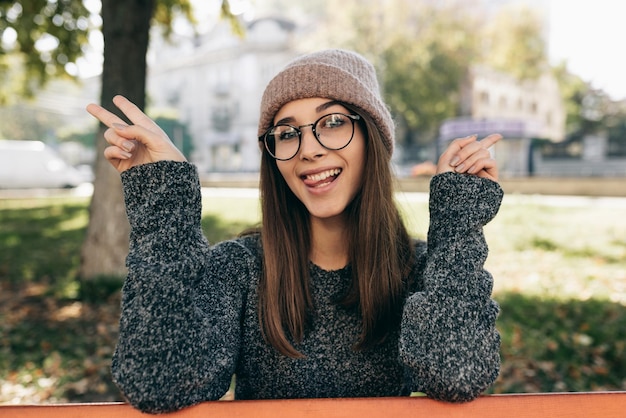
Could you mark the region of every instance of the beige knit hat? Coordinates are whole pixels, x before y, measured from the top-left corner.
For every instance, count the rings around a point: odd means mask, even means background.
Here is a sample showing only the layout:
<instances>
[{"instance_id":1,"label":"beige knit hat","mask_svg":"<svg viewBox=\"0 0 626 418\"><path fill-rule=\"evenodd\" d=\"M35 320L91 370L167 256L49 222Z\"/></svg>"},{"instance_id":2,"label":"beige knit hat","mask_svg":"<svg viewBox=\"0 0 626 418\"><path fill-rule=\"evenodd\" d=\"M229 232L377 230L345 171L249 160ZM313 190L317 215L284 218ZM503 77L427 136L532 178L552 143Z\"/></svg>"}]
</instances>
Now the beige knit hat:
<instances>
[{"instance_id":1,"label":"beige knit hat","mask_svg":"<svg viewBox=\"0 0 626 418\"><path fill-rule=\"evenodd\" d=\"M337 49L329 49L301 56L292 61L270 81L264 92L261 103L261 112L257 135L262 135L271 127L274 117L283 105L297 99L317 97L327 98L356 106L371 116L381 133L390 157L394 146L394 124L390 113L381 96L375 70L372 64L362 56L354 52Z\"/></svg>"}]
</instances>

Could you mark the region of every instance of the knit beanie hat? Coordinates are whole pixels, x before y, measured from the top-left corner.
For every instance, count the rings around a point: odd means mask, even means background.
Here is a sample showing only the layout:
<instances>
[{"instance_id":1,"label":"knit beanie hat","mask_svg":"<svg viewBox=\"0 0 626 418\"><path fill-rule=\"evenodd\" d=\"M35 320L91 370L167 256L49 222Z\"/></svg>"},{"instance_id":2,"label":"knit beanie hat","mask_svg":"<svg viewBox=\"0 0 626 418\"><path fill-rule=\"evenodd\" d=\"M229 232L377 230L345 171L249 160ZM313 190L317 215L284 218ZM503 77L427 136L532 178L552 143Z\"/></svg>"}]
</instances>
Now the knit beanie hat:
<instances>
[{"instance_id":1,"label":"knit beanie hat","mask_svg":"<svg viewBox=\"0 0 626 418\"><path fill-rule=\"evenodd\" d=\"M354 52L338 49L329 49L301 56L292 61L270 81L264 92L261 103L261 112L257 135L263 135L272 125L273 119L282 106L293 100L316 97L327 98L356 106L371 117L381 132L385 146L391 156L394 145L394 124L390 113L381 96L375 70L372 64L362 56Z\"/></svg>"}]
</instances>

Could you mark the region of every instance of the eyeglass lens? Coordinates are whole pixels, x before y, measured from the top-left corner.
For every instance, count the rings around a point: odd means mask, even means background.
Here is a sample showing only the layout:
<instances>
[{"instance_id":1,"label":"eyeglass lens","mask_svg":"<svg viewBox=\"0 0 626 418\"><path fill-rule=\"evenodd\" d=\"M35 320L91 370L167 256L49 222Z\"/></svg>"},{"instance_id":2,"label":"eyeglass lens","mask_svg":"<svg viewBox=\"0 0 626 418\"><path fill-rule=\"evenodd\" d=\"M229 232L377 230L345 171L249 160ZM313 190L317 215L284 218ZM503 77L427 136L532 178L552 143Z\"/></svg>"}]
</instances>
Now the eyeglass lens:
<instances>
[{"instance_id":1,"label":"eyeglass lens","mask_svg":"<svg viewBox=\"0 0 626 418\"><path fill-rule=\"evenodd\" d=\"M339 113L335 113L323 116L315 122L312 129L317 139L321 145L328 149L337 150L341 149L348 145L353 136L354 130L354 119L359 117L351 117L347 115ZM302 133L301 129L309 125L300 126L299 128L291 125L281 124L273 127L266 134L264 140L267 149L274 158L281 160L288 160L296 155L300 147Z\"/></svg>"}]
</instances>

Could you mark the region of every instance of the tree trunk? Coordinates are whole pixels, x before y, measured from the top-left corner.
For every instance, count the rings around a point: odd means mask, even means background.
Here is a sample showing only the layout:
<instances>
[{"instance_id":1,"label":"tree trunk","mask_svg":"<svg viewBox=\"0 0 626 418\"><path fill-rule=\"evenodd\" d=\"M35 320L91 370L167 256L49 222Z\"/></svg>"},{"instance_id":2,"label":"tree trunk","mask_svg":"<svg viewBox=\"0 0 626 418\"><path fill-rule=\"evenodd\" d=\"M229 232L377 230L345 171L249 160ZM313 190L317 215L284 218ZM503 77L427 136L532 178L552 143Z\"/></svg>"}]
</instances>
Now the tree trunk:
<instances>
[{"instance_id":1,"label":"tree trunk","mask_svg":"<svg viewBox=\"0 0 626 418\"><path fill-rule=\"evenodd\" d=\"M144 108L145 100L146 70L146 56L149 40L150 25L155 5L154 0L102 0L102 28L104 39L104 55L102 79L101 106L121 116L119 111L112 105L112 98L118 94L124 95L140 107ZM106 126L100 125L96 140L97 155L94 169L95 173L94 191L90 205L90 216L87 235L82 247L80 274L81 279L87 280L102 276L122 276L126 274L125 259L128 252L129 234L129 226L125 211L119 173L104 159L103 152L107 145L103 136Z\"/></svg>"}]
</instances>

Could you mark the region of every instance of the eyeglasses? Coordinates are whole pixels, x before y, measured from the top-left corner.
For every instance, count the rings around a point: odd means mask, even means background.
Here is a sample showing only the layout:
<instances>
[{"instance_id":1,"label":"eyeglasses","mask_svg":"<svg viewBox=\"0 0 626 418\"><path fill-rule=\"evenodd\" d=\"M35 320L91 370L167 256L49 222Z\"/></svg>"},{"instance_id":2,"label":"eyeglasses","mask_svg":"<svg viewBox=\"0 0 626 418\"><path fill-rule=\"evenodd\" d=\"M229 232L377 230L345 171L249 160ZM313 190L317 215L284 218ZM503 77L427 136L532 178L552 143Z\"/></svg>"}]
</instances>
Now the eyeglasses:
<instances>
[{"instance_id":1,"label":"eyeglasses","mask_svg":"<svg viewBox=\"0 0 626 418\"><path fill-rule=\"evenodd\" d=\"M351 115L340 113L332 113L321 117L313 123L299 126L298 127L287 124L278 124L268 129L265 134L260 136L258 140L264 142L265 147L271 156L277 160L284 161L291 159L297 154L300 148L303 134L302 129L310 126L315 137L320 144L325 148L331 150L339 150L344 148L350 144L354 134L354 121L360 120L360 115Z\"/></svg>"}]
</instances>

